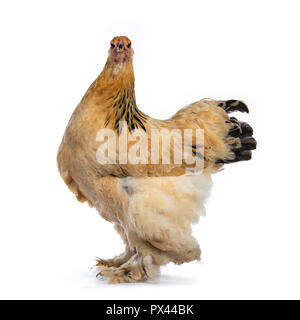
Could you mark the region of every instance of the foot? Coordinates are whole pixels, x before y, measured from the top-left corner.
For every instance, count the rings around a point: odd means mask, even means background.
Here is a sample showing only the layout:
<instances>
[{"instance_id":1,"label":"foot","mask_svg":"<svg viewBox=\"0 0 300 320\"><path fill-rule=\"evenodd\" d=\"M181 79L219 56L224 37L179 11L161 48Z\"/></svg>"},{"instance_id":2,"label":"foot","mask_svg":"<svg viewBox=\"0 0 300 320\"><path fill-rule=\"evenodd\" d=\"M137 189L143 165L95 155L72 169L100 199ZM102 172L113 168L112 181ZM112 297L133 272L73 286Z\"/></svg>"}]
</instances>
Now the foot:
<instances>
[{"instance_id":1,"label":"foot","mask_svg":"<svg viewBox=\"0 0 300 320\"><path fill-rule=\"evenodd\" d=\"M127 262L135 253L134 251L130 250L126 250L125 252L111 259L104 259L98 258L96 259L97 263L96 266L99 267L119 267L123 264Z\"/></svg>"},{"instance_id":2,"label":"foot","mask_svg":"<svg viewBox=\"0 0 300 320\"><path fill-rule=\"evenodd\" d=\"M98 267L99 271L98 276L102 276L108 279L108 282L112 284L121 283L128 282L126 283L139 282L149 280L155 281L156 277L158 276L159 270L159 266L153 263L150 256L143 257L135 254L125 263L118 267L110 267L102 266Z\"/></svg>"}]
</instances>

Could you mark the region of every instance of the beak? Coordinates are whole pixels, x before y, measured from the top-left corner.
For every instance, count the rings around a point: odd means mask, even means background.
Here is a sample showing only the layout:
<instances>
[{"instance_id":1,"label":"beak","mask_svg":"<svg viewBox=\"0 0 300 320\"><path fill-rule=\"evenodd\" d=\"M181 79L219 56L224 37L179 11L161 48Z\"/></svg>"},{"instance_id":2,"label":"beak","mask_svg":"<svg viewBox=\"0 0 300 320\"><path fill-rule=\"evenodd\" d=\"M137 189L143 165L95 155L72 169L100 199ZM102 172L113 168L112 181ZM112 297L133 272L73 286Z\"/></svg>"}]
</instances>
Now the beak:
<instances>
[{"instance_id":1,"label":"beak","mask_svg":"<svg viewBox=\"0 0 300 320\"><path fill-rule=\"evenodd\" d=\"M125 46L124 42L122 41L124 40L119 40L116 45L116 49L115 47L116 52L118 52L118 53L123 51Z\"/></svg>"}]
</instances>

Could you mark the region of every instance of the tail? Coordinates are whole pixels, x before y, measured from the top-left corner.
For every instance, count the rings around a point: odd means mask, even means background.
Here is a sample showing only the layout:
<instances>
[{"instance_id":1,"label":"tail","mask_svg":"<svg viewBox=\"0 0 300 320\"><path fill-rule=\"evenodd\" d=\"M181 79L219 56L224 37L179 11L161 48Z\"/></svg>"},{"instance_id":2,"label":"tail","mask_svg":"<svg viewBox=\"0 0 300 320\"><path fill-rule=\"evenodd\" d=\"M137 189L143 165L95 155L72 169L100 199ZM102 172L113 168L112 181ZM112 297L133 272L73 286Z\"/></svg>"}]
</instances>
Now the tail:
<instances>
[{"instance_id":1,"label":"tail","mask_svg":"<svg viewBox=\"0 0 300 320\"><path fill-rule=\"evenodd\" d=\"M231 150L234 154L234 159L217 159L216 163L230 163L249 160L252 158L252 150L256 149L257 142L253 137L253 130L251 126L247 123L238 121L235 117L230 117L228 121L232 124L232 126L228 133L228 137L238 138L240 141L240 145L234 144L231 145ZM226 101L217 101L217 105L223 109L228 113L236 111L249 113L249 110L247 106L244 102L237 100L228 100Z\"/></svg>"}]
</instances>

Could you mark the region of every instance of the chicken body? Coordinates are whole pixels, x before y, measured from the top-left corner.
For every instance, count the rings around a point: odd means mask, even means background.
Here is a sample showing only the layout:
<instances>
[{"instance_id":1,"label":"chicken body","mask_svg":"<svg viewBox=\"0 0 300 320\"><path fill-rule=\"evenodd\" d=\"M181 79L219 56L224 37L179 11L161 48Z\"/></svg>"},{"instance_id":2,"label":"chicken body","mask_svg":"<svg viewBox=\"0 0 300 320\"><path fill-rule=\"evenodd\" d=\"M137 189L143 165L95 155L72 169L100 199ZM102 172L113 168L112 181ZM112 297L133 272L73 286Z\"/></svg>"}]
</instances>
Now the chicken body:
<instances>
[{"instance_id":1,"label":"chicken body","mask_svg":"<svg viewBox=\"0 0 300 320\"><path fill-rule=\"evenodd\" d=\"M226 112L237 111L248 112L246 105L238 100L221 101L201 100L181 110L168 120L163 121L150 118L139 110L136 105L134 87L134 76L132 64L133 53L130 40L125 37L115 37L112 41L108 59L103 71L90 87L71 117L58 152L57 160L60 173L66 184L81 202L87 201L91 206L95 207L103 218L114 224L116 230L122 238L126 246L125 252L119 256L109 260L98 259L99 274L108 277L110 283L143 281L149 279L156 279L160 266L170 262L179 264L200 258L200 247L191 232L191 224L197 222L199 214L205 214L204 201L208 194L211 186L211 173L218 171L223 164L251 158L251 151L256 145L250 126L228 116ZM113 130L118 137L120 133L120 121L125 122L127 126L124 130L128 132L126 139L129 147L134 143L129 136L138 129L146 133L154 129L176 129L182 132L186 129L202 129L204 133L204 145L200 154L193 135L190 148L194 155L203 158L203 170L194 174L187 174L188 164L183 161L179 164L174 161L163 165L159 154L159 164L136 164L124 163L100 164L96 156L99 147L98 134L99 130L104 128ZM148 134L149 144L149 155L151 150L150 136ZM125 152L117 148L117 154Z\"/></svg>"}]
</instances>

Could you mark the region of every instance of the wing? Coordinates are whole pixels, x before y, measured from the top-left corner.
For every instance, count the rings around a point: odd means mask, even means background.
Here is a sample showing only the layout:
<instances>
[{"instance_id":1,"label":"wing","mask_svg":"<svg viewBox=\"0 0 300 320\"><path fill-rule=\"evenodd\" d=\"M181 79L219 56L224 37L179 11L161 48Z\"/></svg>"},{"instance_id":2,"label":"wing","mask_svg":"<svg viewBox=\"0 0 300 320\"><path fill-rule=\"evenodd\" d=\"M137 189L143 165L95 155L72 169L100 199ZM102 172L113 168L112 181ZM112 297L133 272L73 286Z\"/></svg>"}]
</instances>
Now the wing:
<instances>
[{"instance_id":1,"label":"wing","mask_svg":"<svg viewBox=\"0 0 300 320\"><path fill-rule=\"evenodd\" d=\"M251 159L251 149L255 149L256 141L252 138L253 130L248 124L240 122L235 118L229 117L227 113L235 111L248 112L247 106L242 102L237 100L217 101L205 99L190 105L182 109L169 119L164 121L153 119L148 117L144 128L130 132L125 128L122 133L126 132L127 136L123 138L127 143L126 150L117 143L116 155L117 163L98 166L102 175L111 175L119 177L166 176L177 176L186 174L187 170L193 172L203 170L211 172L217 171L225 163ZM123 161L118 161L120 156L123 156ZM128 155L124 160L124 153ZM181 144L176 143L181 139ZM169 148L164 147L169 143ZM136 161L133 164L132 159Z\"/></svg>"}]
</instances>

